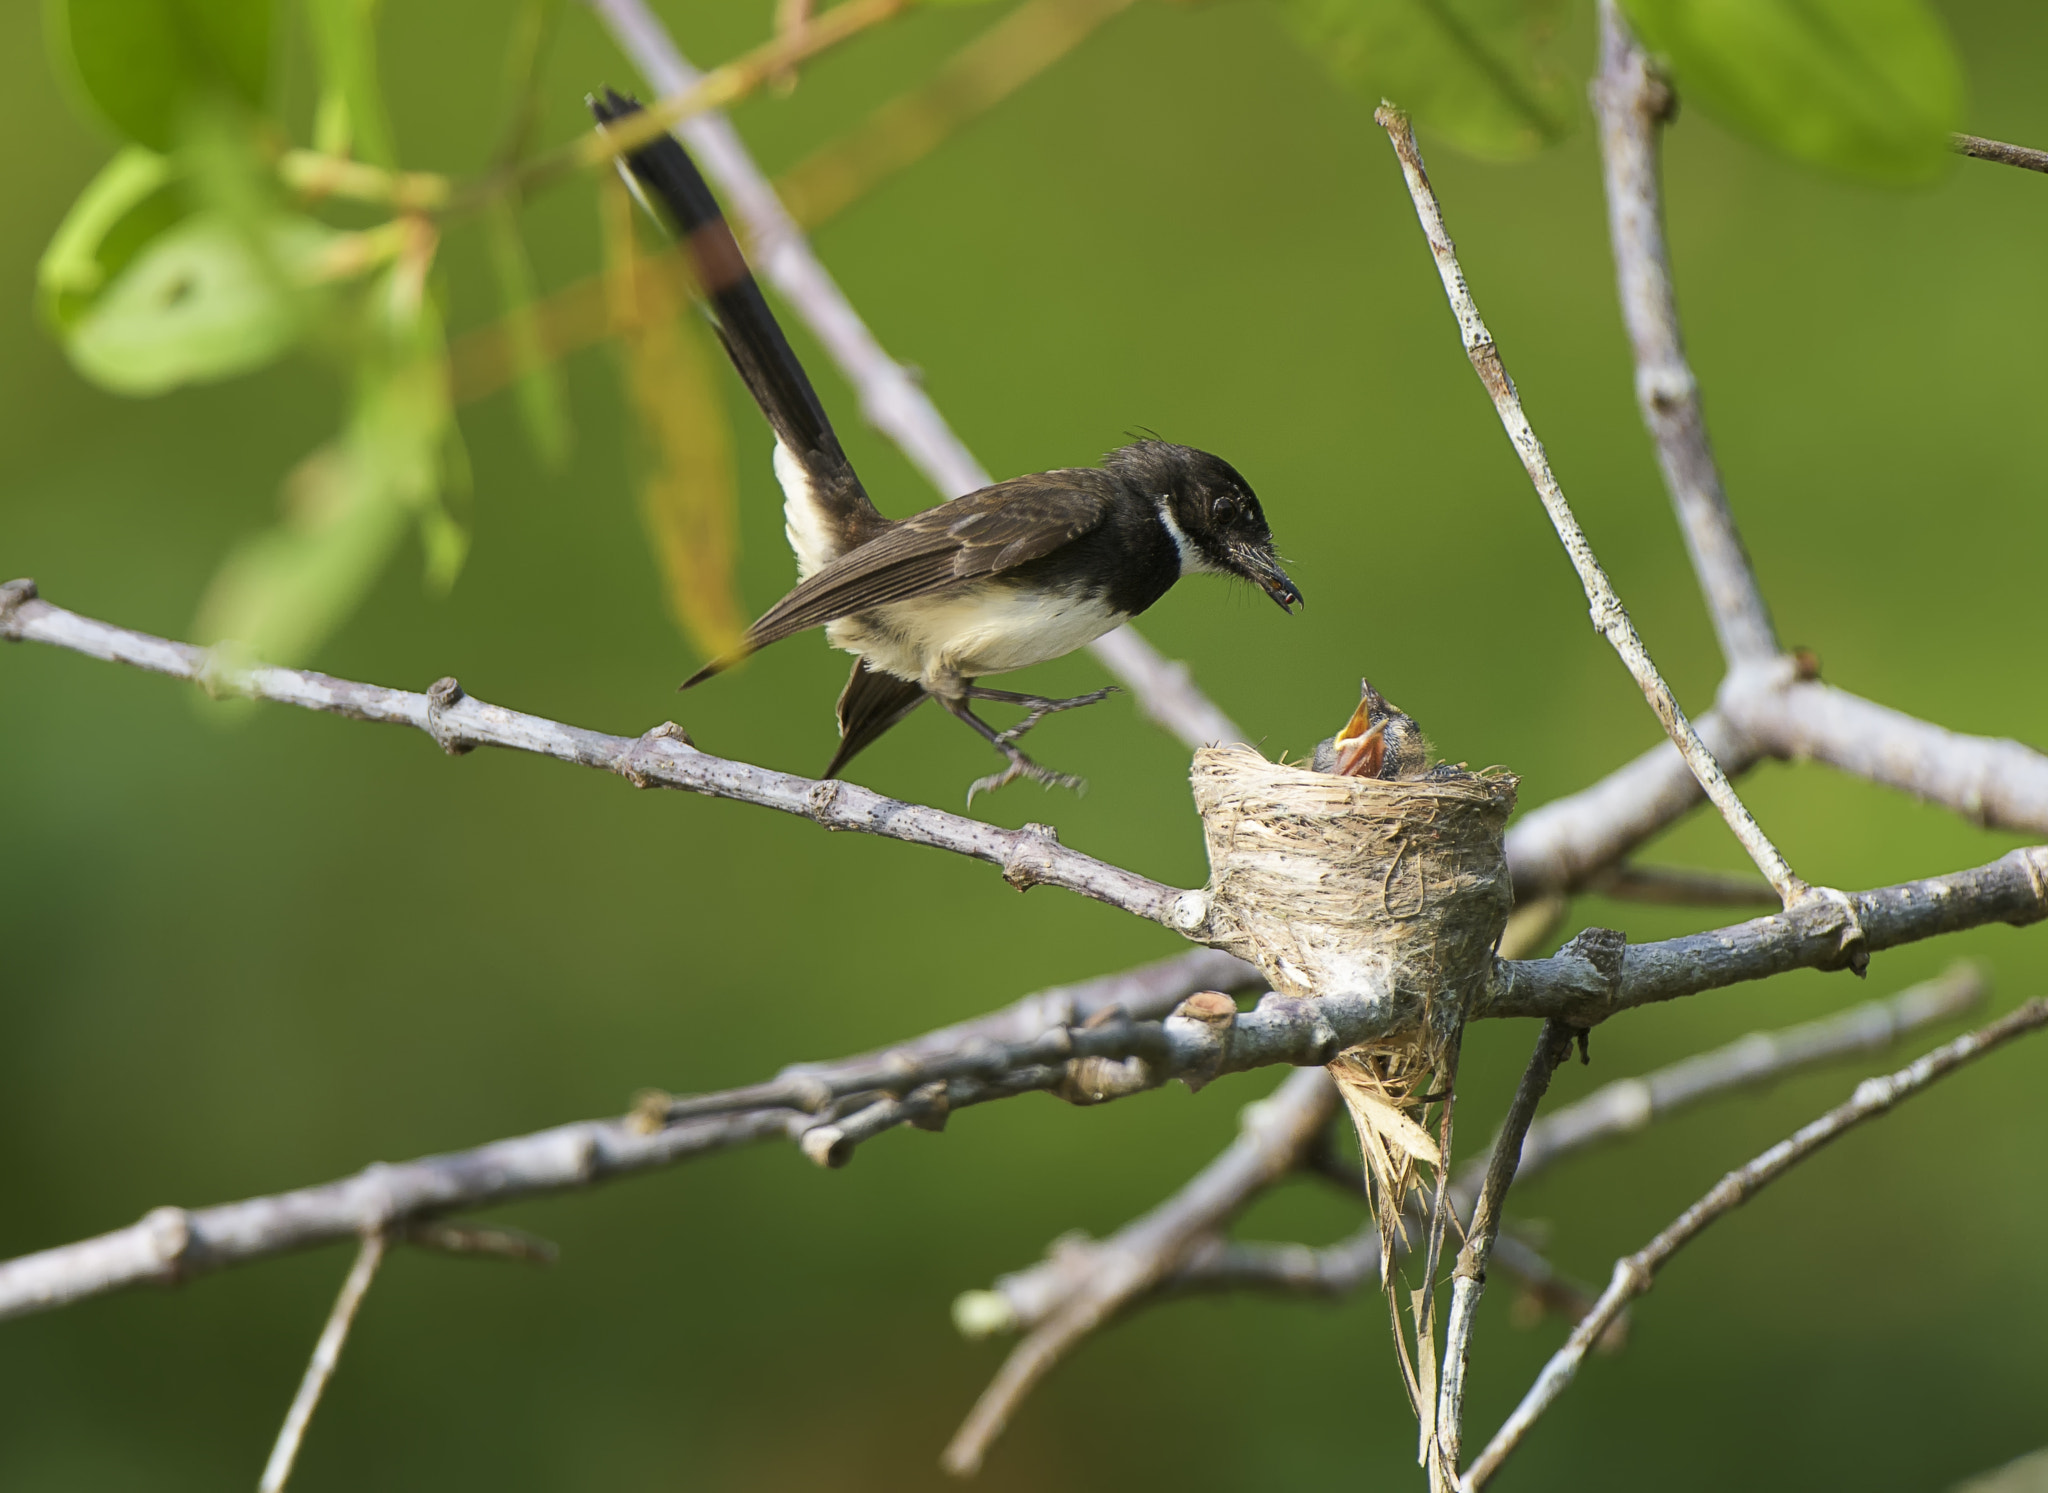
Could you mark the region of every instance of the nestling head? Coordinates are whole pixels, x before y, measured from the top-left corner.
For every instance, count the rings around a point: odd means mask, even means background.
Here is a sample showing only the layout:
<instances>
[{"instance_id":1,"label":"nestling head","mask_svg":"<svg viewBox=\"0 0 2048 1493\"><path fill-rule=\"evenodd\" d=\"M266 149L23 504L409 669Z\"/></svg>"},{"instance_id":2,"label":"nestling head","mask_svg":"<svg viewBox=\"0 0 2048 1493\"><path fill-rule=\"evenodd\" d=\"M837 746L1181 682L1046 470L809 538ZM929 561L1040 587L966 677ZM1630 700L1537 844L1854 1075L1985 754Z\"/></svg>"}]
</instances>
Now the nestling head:
<instances>
[{"instance_id":1,"label":"nestling head","mask_svg":"<svg viewBox=\"0 0 2048 1493\"><path fill-rule=\"evenodd\" d=\"M1150 438L1120 448L1104 457L1104 468L1140 492L1153 499L1181 551L1183 573L1202 571L1232 575L1253 582L1286 611L1304 602L1300 592L1281 567L1263 511L1248 482L1228 463L1204 451Z\"/></svg>"}]
</instances>

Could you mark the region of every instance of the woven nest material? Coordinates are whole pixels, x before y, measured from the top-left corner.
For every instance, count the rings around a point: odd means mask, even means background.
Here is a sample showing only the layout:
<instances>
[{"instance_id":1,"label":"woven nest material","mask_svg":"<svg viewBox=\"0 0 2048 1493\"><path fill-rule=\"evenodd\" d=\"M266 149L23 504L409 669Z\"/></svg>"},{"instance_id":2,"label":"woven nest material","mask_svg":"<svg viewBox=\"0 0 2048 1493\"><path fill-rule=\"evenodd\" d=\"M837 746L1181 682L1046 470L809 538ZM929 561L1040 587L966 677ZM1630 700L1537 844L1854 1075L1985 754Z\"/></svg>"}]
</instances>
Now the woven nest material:
<instances>
[{"instance_id":1,"label":"woven nest material","mask_svg":"<svg viewBox=\"0 0 2048 1493\"><path fill-rule=\"evenodd\" d=\"M1343 777L1271 762L1247 747L1204 748L1195 755L1192 780L1211 867L1210 941L1257 964L1279 992L1305 997L1359 993L1394 1002L1396 1025L1414 1032L1409 1041L1430 1054L1440 1051L1485 980L1513 898L1501 842L1519 779L1501 769L1397 781Z\"/></svg>"}]
</instances>

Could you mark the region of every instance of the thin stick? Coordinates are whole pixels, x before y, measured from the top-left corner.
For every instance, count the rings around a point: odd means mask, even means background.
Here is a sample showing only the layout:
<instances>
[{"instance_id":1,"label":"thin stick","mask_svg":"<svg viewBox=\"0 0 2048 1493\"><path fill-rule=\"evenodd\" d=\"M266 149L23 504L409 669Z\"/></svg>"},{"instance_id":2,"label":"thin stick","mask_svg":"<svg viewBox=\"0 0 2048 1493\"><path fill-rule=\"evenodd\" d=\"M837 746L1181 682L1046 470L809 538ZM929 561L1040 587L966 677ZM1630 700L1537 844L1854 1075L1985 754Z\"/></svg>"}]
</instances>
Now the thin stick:
<instances>
[{"instance_id":1,"label":"thin stick","mask_svg":"<svg viewBox=\"0 0 2048 1493\"><path fill-rule=\"evenodd\" d=\"M1593 92L1598 115L1610 228L1622 309L1634 353L1636 393L1725 657L1730 665L1775 657L1781 652L1754 571L1736 528L1705 427L1697 381L1685 357L1664 234L1658 176L1658 133L1676 100L1636 43L1613 0L1601 0L1601 64Z\"/></svg>"},{"instance_id":2,"label":"thin stick","mask_svg":"<svg viewBox=\"0 0 2048 1493\"><path fill-rule=\"evenodd\" d=\"M2008 165L2036 172L2048 173L2048 151L2011 144L1963 133L1951 135L1951 148L1961 155Z\"/></svg>"},{"instance_id":3,"label":"thin stick","mask_svg":"<svg viewBox=\"0 0 2048 1493\"><path fill-rule=\"evenodd\" d=\"M2048 1025L2048 999L2035 998L2002 1019L1932 1051L1891 1075L1864 1080L1848 1100L1743 1166L1733 1171L1641 1250L1616 1262L1611 1283L1596 1305L1547 1364L1528 1393L1472 1465L1459 1485L1469 1493L1483 1486L1521 1442L1532 1425L1566 1391L1594 1341L1632 1299L1649 1291L1658 1270L1685 1244L1789 1170L1856 1125L1884 1113L1954 1071L2012 1039Z\"/></svg>"},{"instance_id":4,"label":"thin stick","mask_svg":"<svg viewBox=\"0 0 2048 1493\"><path fill-rule=\"evenodd\" d=\"M422 695L273 665L229 671L207 650L86 618L40 600L31 581L0 585L0 637L45 643L202 684L213 692L247 696L355 718L411 726L430 735L453 755L481 745L504 747L619 773L637 786L669 787L772 807L832 829L846 829L941 848L999 865L1012 886L1061 885L1188 933L1206 923L1207 894L1171 888L1061 846L1051 827L1034 824L1016 832L926 806L893 801L855 784L807 779L703 753L671 722L636 738L613 736L486 704L469 696L449 677Z\"/></svg>"},{"instance_id":5,"label":"thin stick","mask_svg":"<svg viewBox=\"0 0 2048 1493\"><path fill-rule=\"evenodd\" d=\"M1392 105L1382 105L1375 118L1389 134L1469 356L1585 588L1594 625L1618 652L1704 790L1787 908L1808 899L1815 891L1797 876L1757 824L1680 708L1656 668L1570 508L1469 291L1406 116ZM1851 910L1839 905L1844 956L1852 960L1860 953L1861 937Z\"/></svg>"},{"instance_id":6,"label":"thin stick","mask_svg":"<svg viewBox=\"0 0 2048 1493\"><path fill-rule=\"evenodd\" d=\"M1962 961L1934 979L1821 1019L1773 1032L1759 1032L1641 1076L1618 1080L1530 1125L1514 1180L1526 1180L1565 1158L1642 1129L1671 1114L1742 1089L1758 1087L1819 1064L1875 1052L1922 1028L1955 1018L1983 999L1989 984L1977 967ZM1376 1225L1369 1223L1350 1238L1320 1250L1297 1244L1230 1244L1193 1253L1162 1285L1162 1291L1209 1291L1254 1287L1333 1296L1348 1294L1379 1275L1379 1240ZM1058 1253L1054 1258L1000 1279L996 1289L1007 1306L1005 1326L1029 1326L1057 1303L1065 1279L1086 1261ZM1497 1236L1492 1263L1507 1266L1533 1289L1566 1296L1553 1275L1537 1278L1530 1272L1549 1269L1539 1257ZM1451 1186L1460 1219L1469 1218L1479 1181L1468 1169ZM1359 1186L1356 1171L1346 1166L1341 1179L1350 1190ZM1571 1314L1576 1322L1594 1304L1588 1295Z\"/></svg>"},{"instance_id":7,"label":"thin stick","mask_svg":"<svg viewBox=\"0 0 2048 1493\"><path fill-rule=\"evenodd\" d=\"M918 380L884 350L823 264L726 117L712 110L682 120L679 131L743 228L759 273L793 306L858 394L864 417L897 445L946 499L987 487L993 480L947 423ZM1125 684L1144 713L1189 746L1247 740L1244 732L1194 684L1186 665L1163 656L1129 624L1089 644L1092 654ZM706 77L691 66L643 0L587 0L616 41L646 79L663 95L684 96Z\"/></svg>"},{"instance_id":8,"label":"thin stick","mask_svg":"<svg viewBox=\"0 0 2048 1493\"><path fill-rule=\"evenodd\" d=\"M374 1279L386 1251L385 1234L380 1230L365 1234L354 1262L343 1283L259 1481L259 1493L281 1493L290 1476L308 1424L335 1369L358 1310Z\"/></svg>"},{"instance_id":9,"label":"thin stick","mask_svg":"<svg viewBox=\"0 0 2048 1493\"><path fill-rule=\"evenodd\" d=\"M1517 1171L1525 1137L1556 1069L1569 1056L1574 1034L1566 1024L1553 1020L1544 1022L1528 1064L1495 1141L1466 1236L1453 1271L1453 1295L1447 1320L1442 1382L1436 1420L1440 1466L1452 1484L1461 1461L1462 1416L1471 1337L1491 1255L1499 1231L1505 1197Z\"/></svg>"},{"instance_id":10,"label":"thin stick","mask_svg":"<svg viewBox=\"0 0 2048 1493\"><path fill-rule=\"evenodd\" d=\"M1087 1281L1013 1349L945 1450L940 1464L959 1477L973 1474L1019 1404L1063 1356L1171 1270L1191 1246L1213 1232L1273 1180L1292 1170L1302 1150L1329 1120L1336 1103L1335 1087L1321 1070L1307 1069L1290 1075L1268 1099L1247 1107L1238 1138L1187 1187L1091 1253Z\"/></svg>"}]
</instances>

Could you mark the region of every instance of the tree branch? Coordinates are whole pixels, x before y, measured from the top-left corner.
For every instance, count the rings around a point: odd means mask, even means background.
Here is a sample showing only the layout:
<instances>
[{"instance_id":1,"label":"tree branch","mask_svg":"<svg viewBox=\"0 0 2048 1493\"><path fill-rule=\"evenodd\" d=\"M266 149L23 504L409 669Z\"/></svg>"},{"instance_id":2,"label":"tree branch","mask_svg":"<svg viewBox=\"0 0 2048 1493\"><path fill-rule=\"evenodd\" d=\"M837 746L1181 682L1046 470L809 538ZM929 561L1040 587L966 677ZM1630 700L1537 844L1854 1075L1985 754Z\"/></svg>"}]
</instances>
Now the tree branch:
<instances>
[{"instance_id":1,"label":"tree branch","mask_svg":"<svg viewBox=\"0 0 2048 1493\"><path fill-rule=\"evenodd\" d=\"M1725 659L1731 665L1778 656L1780 649L1752 567L1737 531L1705 429L1698 385L1684 354L1663 228L1658 178L1658 131L1675 106L1675 96L1634 40L1614 0L1600 0L1601 64L1592 92L1598 117L1612 242L1624 318L1634 352L1636 397L1651 435Z\"/></svg>"},{"instance_id":2,"label":"tree branch","mask_svg":"<svg viewBox=\"0 0 2048 1493\"><path fill-rule=\"evenodd\" d=\"M307 1425L337 1364L360 1305L372 1283L386 1251L385 1235L374 1231L364 1237L355 1260L339 1292L262 1473L258 1493L281 1493L290 1477Z\"/></svg>"},{"instance_id":3,"label":"tree branch","mask_svg":"<svg viewBox=\"0 0 2048 1493\"><path fill-rule=\"evenodd\" d=\"M1955 1018L1983 999L1988 986L1979 969L1962 962L1935 979L1819 1020L1774 1032L1760 1032L1640 1077L1619 1080L1532 1124L1522 1147L1515 1178L1526 1179L1565 1158L1639 1130L1677 1111L1743 1089L1759 1088L1801 1069L1883 1049L1913 1031ZM1253 1287L1328 1296L1345 1295L1378 1278L1380 1249L1377 1227L1370 1223L1349 1238L1327 1247L1212 1241L1192 1252L1162 1286L1162 1291L1215 1291ZM1552 1306L1578 1321L1593 1304L1535 1253L1508 1235L1496 1240L1494 1258ZM1056 1298L1048 1283L1065 1257L1086 1247L1070 1244L1052 1260L998 1281L998 1291L1021 1326L1036 1320L1025 1309L1048 1310ZM1469 1219L1480 1177L1469 1167L1453 1184L1453 1203L1461 1220ZM1358 1179L1347 1170L1344 1184L1356 1188Z\"/></svg>"},{"instance_id":4,"label":"tree branch","mask_svg":"<svg viewBox=\"0 0 2048 1493\"><path fill-rule=\"evenodd\" d=\"M1454 1483L1461 1460L1462 1421L1471 1336L1502 1216L1506 1193L1516 1174L1528 1130L1557 1067L1569 1056L1575 1032L1562 1022L1547 1019L1541 1027L1534 1050L1494 1142L1453 1273L1452 1298L1446 1326L1442 1375L1437 1408L1434 1467L1445 1483Z\"/></svg>"},{"instance_id":5,"label":"tree branch","mask_svg":"<svg viewBox=\"0 0 2048 1493\"><path fill-rule=\"evenodd\" d=\"M1189 935L1206 921L1207 894L1163 885L1062 846L1050 826L1030 825L1016 832L926 806L894 801L852 783L803 778L703 753L671 722L634 739L608 735L486 704L465 694L451 677L421 695L273 665L227 670L208 651L79 616L38 599L32 582L20 579L0 588L0 638L41 642L202 684L212 692L241 695L364 720L411 726L430 735L452 756L488 744L619 773L638 786L668 787L757 804L808 819L830 830L853 830L954 852L995 865L1019 891L1038 884L1060 886Z\"/></svg>"},{"instance_id":6,"label":"tree branch","mask_svg":"<svg viewBox=\"0 0 2048 1493\"><path fill-rule=\"evenodd\" d=\"M2008 1041L2048 1025L2048 1000L2036 998L2000 1020L1936 1049L1890 1076L1866 1079L1848 1100L1726 1177L1640 1251L1617 1262L1611 1283L1594 1309L1576 1328L1459 1484L1469 1492L1483 1486L1519 1444L1533 1424L1569 1386L1589 1347L1632 1299L1647 1292L1661 1266L1704 1229L1846 1131L1926 1089L1936 1081Z\"/></svg>"},{"instance_id":7,"label":"tree branch","mask_svg":"<svg viewBox=\"0 0 2048 1493\"><path fill-rule=\"evenodd\" d=\"M1846 900L1830 889L1814 889L1797 876L1760 828L1681 709L1654 664L1570 508L1469 291L1406 116L1385 103L1375 115L1392 143L1468 354L1583 584L1595 626L1618 652L1702 788L1787 908L1812 902L1833 909L1842 952L1853 964L1863 959L1862 940Z\"/></svg>"},{"instance_id":8,"label":"tree branch","mask_svg":"<svg viewBox=\"0 0 2048 1493\"><path fill-rule=\"evenodd\" d=\"M2048 151L2011 144L1963 133L1951 135L1952 148L1960 155L2008 165L2037 172L2048 173Z\"/></svg>"},{"instance_id":9,"label":"tree branch","mask_svg":"<svg viewBox=\"0 0 2048 1493\"><path fill-rule=\"evenodd\" d=\"M1835 922L1829 908L1809 905L1710 932L1621 947L1619 934L1600 929L1613 943L1603 952L1593 941L1543 960L1499 961L1495 984L1471 1017L1520 1016L1554 1017L1587 1028L1625 1009L1801 968L1839 968L1841 956ZM1989 864L1964 871L1848 895L1872 951L1998 921L2022 926L2048 917L2048 846L2020 848Z\"/></svg>"},{"instance_id":10,"label":"tree branch","mask_svg":"<svg viewBox=\"0 0 2048 1493\"><path fill-rule=\"evenodd\" d=\"M1260 1190L1294 1167L1302 1148L1323 1128L1335 1110L1335 1086L1319 1067L1293 1074L1267 1099L1246 1108L1238 1138L1189 1186L1103 1244L1090 1246L1086 1283L1063 1299L1011 1353L940 1458L946 1470L962 1477L974 1473L1017 1405L1067 1351L1160 1281L1192 1243L1214 1232Z\"/></svg>"},{"instance_id":11,"label":"tree branch","mask_svg":"<svg viewBox=\"0 0 2048 1493\"><path fill-rule=\"evenodd\" d=\"M864 417L893 441L946 499L990 486L992 479L951 429L919 383L883 349L824 266L724 114L705 112L680 121L678 129L744 229L762 276L794 307L858 394ZM1129 688L1143 712L1190 747L1245 740L1244 733L1196 687L1185 665L1162 656L1128 624L1089 645L1096 657ZM683 96L704 76L691 66L643 0L588 0L621 49L660 95Z\"/></svg>"},{"instance_id":12,"label":"tree branch","mask_svg":"<svg viewBox=\"0 0 2048 1493\"><path fill-rule=\"evenodd\" d=\"M1180 1295L1250 1289L1337 1298L1379 1281L1381 1242L1375 1223L1329 1247L1227 1240L1207 1218L1233 1216L1292 1170L1321 1170L1319 1147L1325 1131L1290 1131L1299 1141L1290 1167L1249 1166L1241 1141L1225 1151L1172 1199L1102 1242L1070 1237L1057 1240L1043 1261L998 1279L991 1290L965 1292L955 1304L955 1322L968 1337L1024 1330L1034 1335L1074 1303L1116 1287L1116 1311ZM1907 1033L1959 1015L1983 997L1987 983L1974 967L1960 963L1938 978L1829 1017L1773 1033L1759 1033L1639 1078L1616 1081L1528 1128L1513 1175L1527 1178L1561 1159L1707 1099L1767 1083L1801 1068L1886 1047ZM1594 1298L1521 1241L1496 1235L1490 1255L1546 1306L1576 1323L1592 1309ZM1507 1154L1497 1135L1489 1162L1465 1168L1451 1187L1451 1206L1462 1223L1469 1223L1492 1166ZM1363 1195L1357 1171L1332 1164L1331 1179ZM1293 1079L1295 1098L1306 1104L1309 1078L1322 1070L1304 1070ZM1106 1284L1098 1265L1103 1258L1125 1262ZM1611 1322L1599 1342L1616 1344L1622 1327ZM1004 1409L1012 1414L1026 1384L1008 1393ZM1093 1314L1091 1332L1106 1324L1112 1313ZM1061 1334L1058 1352L1071 1351L1077 1339ZM1133 1278L1153 1282L1142 1290L1128 1289Z\"/></svg>"}]
</instances>

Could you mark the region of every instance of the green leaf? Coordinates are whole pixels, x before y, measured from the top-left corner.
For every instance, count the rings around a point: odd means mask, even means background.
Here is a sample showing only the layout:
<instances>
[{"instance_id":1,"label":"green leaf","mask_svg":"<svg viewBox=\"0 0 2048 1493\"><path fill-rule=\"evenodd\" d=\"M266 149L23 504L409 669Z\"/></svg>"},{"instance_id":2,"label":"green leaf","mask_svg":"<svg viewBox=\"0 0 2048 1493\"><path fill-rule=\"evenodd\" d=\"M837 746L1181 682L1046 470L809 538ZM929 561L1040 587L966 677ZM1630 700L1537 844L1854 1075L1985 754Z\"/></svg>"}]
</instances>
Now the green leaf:
<instances>
[{"instance_id":1,"label":"green leaf","mask_svg":"<svg viewBox=\"0 0 2048 1493\"><path fill-rule=\"evenodd\" d=\"M270 67L272 0L46 0L51 41L96 109L123 135L161 152L172 147L180 113L197 96L225 94L260 108L267 93Z\"/></svg>"},{"instance_id":2,"label":"green leaf","mask_svg":"<svg viewBox=\"0 0 2048 1493\"><path fill-rule=\"evenodd\" d=\"M451 583L467 550L467 538L440 502L451 428L442 331L433 307L417 294L418 265L399 264L380 277L363 303L368 341L362 352L351 416L339 437L304 460L285 482L281 522L239 544L217 572L201 605L195 628L205 640L231 643L238 652L274 662L300 662L312 655L359 603L385 567L410 522L418 522L427 557L429 583L442 590Z\"/></svg>"},{"instance_id":3,"label":"green leaf","mask_svg":"<svg viewBox=\"0 0 2048 1493\"><path fill-rule=\"evenodd\" d=\"M147 245L185 216L185 209L170 160L141 146L125 146L95 177L67 212L37 266L38 306L59 331L71 326L98 295Z\"/></svg>"},{"instance_id":4,"label":"green leaf","mask_svg":"<svg viewBox=\"0 0 2048 1493\"><path fill-rule=\"evenodd\" d=\"M316 149L337 156L353 153L365 162L390 168L397 164L378 74L374 24L377 0L307 0L307 15L322 78L316 118Z\"/></svg>"},{"instance_id":5,"label":"green leaf","mask_svg":"<svg viewBox=\"0 0 2048 1493\"><path fill-rule=\"evenodd\" d=\"M545 469L558 472L566 462L572 438L565 387L559 368L549 359L535 306L536 289L531 262L520 233L516 205L501 195L490 204L483 218L486 240L504 311L504 324L517 376L516 395L527 433Z\"/></svg>"},{"instance_id":6,"label":"green leaf","mask_svg":"<svg viewBox=\"0 0 2048 1493\"><path fill-rule=\"evenodd\" d=\"M335 236L335 231L306 218L281 218L270 226L265 246L276 262L267 265L244 234L218 214L201 212L159 235L71 326L64 346L81 374L113 392L139 396L157 395L186 383L215 381L247 372L274 360L298 340L307 318L300 297L278 277L278 266L303 269Z\"/></svg>"},{"instance_id":7,"label":"green leaf","mask_svg":"<svg viewBox=\"0 0 2048 1493\"><path fill-rule=\"evenodd\" d=\"M1623 0L1623 8L1647 47L1664 59L1685 102L1697 105L1730 128L1796 159L1866 180L1902 183L1928 182L1949 164L1949 134L1960 122L1963 96L1962 66L1940 21L1921 0Z\"/></svg>"},{"instance_id":8,"label":"green leaf","mask_svg":"<svg viewBox=\"0 0 2048 1493\"><path fill-rule=\"evenodd\" d=\"M1389 98L1409 112L1418 124L1461 150L1490 160L1522 158L1568 134L1579 111L1579 86L1549 51L1566 13L1567 0L1287 0L1286 17L1297 38L1342 81L1374 100Z\"/></svg>"}]
</instances>

